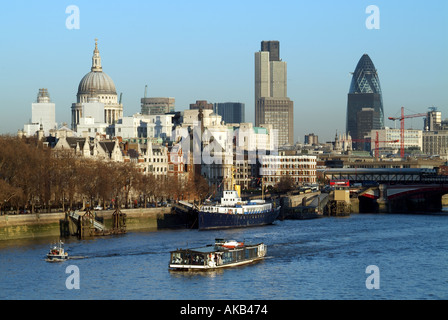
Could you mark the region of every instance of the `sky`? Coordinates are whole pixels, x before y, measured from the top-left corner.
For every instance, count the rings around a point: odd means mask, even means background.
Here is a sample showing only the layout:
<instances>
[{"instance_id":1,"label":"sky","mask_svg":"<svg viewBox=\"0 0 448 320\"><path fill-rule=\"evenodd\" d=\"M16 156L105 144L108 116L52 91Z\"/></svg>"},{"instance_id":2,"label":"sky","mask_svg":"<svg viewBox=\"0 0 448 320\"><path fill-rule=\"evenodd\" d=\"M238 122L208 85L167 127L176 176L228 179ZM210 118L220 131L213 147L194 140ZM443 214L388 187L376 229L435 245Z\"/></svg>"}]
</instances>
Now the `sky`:
<instances>
[{"instance_id":1,"label":"sky","mask_svg":"<svg viewBox=\"0 0 448 320\"><path fill-rule=\"evenodd\" d=\"M262 40L280 40L280 58L287 63L288 96L294 101L294 139L303 142L305 134L318 134L320 142L333 140L336 132L345 132L347 97L353 72L362 54L367 53L377 68L382 89L386 126L394 127L395 123L386 119L390 116L398 116L403 106L406 114L424 113L431 107L437 107L444 119L448 117L448 1L444 0L343 0L289 1L243 0L209 1L196 0L146 1L140 0L110 1L15 0L2 4L0 15L0 94L0 134L16 134L31 118L31 105L36 99L39 88L47 88L56 107L56 122L71 124L71 104L75 102L79 82L90 70L95 38L99 39L98 44L102 60L103 71L113 79L118 95L123 94L124 116L130 116L140 111L140 100L144 95L147 84L149 97L175 97L176 112L184 110L197 100L206 100L210 102L244 102L246 107L246 122L254 122L254 53L260 50ZM72 12L66 13L66 8L74 4L79 10L79 29L67 29L66 22ZM374 12L366 12L366 8L374 4L379 10L379 29L367 29L366 22ZM423 129L423 118L406 119L406 128Z\"/></svg>"}]
</instances>

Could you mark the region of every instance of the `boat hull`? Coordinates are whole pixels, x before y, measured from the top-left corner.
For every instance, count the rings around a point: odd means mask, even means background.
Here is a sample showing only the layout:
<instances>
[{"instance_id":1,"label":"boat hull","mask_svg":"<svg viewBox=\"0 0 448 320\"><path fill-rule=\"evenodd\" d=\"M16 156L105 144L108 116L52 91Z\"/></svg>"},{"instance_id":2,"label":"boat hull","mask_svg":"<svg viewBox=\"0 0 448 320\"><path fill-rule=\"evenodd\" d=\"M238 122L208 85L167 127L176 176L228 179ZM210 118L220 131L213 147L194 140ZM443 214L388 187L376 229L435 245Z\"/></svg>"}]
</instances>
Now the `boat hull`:
<instances>
[{"instance_id":1,"label":"boat hull","mask_svg":"<svg viewBox=\"0 0 448 320\"><path fill-rule=\"evenodd\" d=\"M214 213L198 211L198 229L201 230L222 229L227 228L237 228L252 227L272 224L276 220L279 215L280 211L280 206L271 211L265 213L249 214L236 214Z\"/></svg>"},{"instance_id":2,"label":"boat hull","mask_svg":"<svg viewBox=\"0 0 448 320\"><path fill-rule=\"evenodd\" d=\"M62 262L68 260L68 256L64 255L65 256L57 256L51 255L47 255L47 257L46 261L49 262Z\"/></svg>"},{"instance_id":3,"label":"boat hull","mask_svg":"<svg viewBox=\"0 0 448 320\"><path fill-rule=\"evenodd\" d=\"M213 266L203 265L184 265L170 264L169 267L171 271L211 271L215 270L241 266L247 265L258 262L264 259L264 257L256 257L258 258L249 259L235 262L226 264L224 265Z\"/></svg>"}]
</instances>

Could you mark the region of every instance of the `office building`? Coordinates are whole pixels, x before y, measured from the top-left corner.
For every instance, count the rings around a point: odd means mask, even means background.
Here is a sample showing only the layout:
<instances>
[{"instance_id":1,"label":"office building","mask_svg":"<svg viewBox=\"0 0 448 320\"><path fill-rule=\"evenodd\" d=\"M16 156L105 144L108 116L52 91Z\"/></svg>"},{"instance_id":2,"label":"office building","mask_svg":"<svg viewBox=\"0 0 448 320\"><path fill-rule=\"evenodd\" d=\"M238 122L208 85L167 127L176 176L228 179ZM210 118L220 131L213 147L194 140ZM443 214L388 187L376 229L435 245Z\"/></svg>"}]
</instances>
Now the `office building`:
<instances>
[{"instance_id":1,"label":"office building","mask_svg":"<svg viewBox=\"0 0 448 320\"><path fill-rule=\"evenodd\" d=\"M56 129L57 125L55 119L55 104L51 102L49 94L47 89L43 88L39 90L36 102L32 104L32 112L31 123L25 124L24 127L24 132L26 136L33 136L38 130L43 130L45 136L49 136L50 130Z\"/></svg>"},{"instance_id":2,"label":"office building","mask_svg":"<svg viewBox=\"0 0 448 320\"><path fill-rule=\"evenodd\" d=\"M154 97L146 98L146 97L141 99L141 115L162 115L166 113L173 112L175 111L175 98L169 97Z\"/></svg>"},{"instance_id":3,"label":"office building","mask_svg":"<svg viewBox=\"0 0 448 320\"><path fill-rule=\"evenodd\" d=\"M222 120L226 123L245 123L245 104L237 102L227 102L225 103L215 103L213 107L214 113L218 114L218 115L222 116Z\"/></svg>"},{"instance_id":4,"label":"office building","mask_svg":"<svg viewBox=\"0 0 448 320\"><path fill-rule=\"evenodd\" d=\"M286 97L282 98L262 97L258 99L255 111L256 113L256 117L255 121L257 125L255 126L261 126L264 124L271 124L276 135L278 143L275 145L280 146L293 142L294 137L293 124L294 126L293 117L293 101Z\"/></svg>"},{"instance_id":5,"label":"office building","mask_svg":"<svg viewBox=\"0 0 448 320\"><path fill-rule=\"evenodd\" d=\"M370 149L373 155L377 144L375 142L378 132L378 141L379 155L386 154L399 154L401 147L401 129L386 128L379 130L371 130L367 137L371 137ZM423 150L423 130L408 129L404 129L404 148L412 150Z\"/></svg>"},{"instance_id":6,"label":"office building","mask_svg":"<svg viewBox=\"0 0 448 320\"><path fill-rule=\"evenodd\" d=\"M318 136L313 133L310 134L306 135L305 134L304 141L305 145L319 145Z\"/></svg>"},{"instance_id":7,"label":"office building","mask_svg":"<svg viewBox=\"0 0 448 320\"><path fill-rule=\"evenodd\" d=\"M438 131L425 131L422 133L423 137L423 153L428 155L433 156L439 155L443 160L448 160L448 130L442 130Z\"/></svg>"},{"instance_id":8,"label":"office building","mask_svg":"<svg viewBox=\"0 0 448 320\"><path fill-rule=\"evenodd\" d=\"M190 110L196 110L201 108L205 110L213 110L213 104L211 103L209 103L205 100L197 100L196 103L192 104L190 104Z\"/></svg>"},{"instance_id":9,"label":"office building","mask_svg":"<svg viewBox=\"0 0 448 320\"><path fill-rule=\"evenodd\" d=\"M346 132L350 134L354 141L354 149L358 150L362 150L362 145L355 140L363 139L363 135L367 131L363 129L367 124L369 130L378 130L384 128L384 117L382 95L378 74L372 61L368 55L364 54L359 61L354 72L348 96L346 127ZM363 124L359 126L358 121L362 120Z\"/></svg>"},{"instance_id":10,"label":"office building","mask_svg":"<svg viewBox=\"0 0 448 320\"><path fill-rule=\"evenodd\" d=\"M279 54L280 50L278 41L263 41L261 44L261 51L255 53L255 126L259 127L263 124L272 124L274 129L278 131L278 145L288 144L294 144L293 113L293 103L287 96L287 64L279 58Z\"/></svg>"},{"instance_id":11,"label":"office building","mask_svg":"<svg viewBox=\"0 0 448 320\"><path fill-rule=\"evenodd\" d=\"M278 155L265 155L260 158L260 175L263 179L264 185L266 187L275 187L280 181L282 177L290 177L296 186L299 186L305 184L314 184L317 180L316 170L317 160L317 156L303 155L289 155L282 153Z\"/></svg>"},{"instance_id":12,"label":"office building","mask_svg":"<svg viewBox=\"0 0 448 320\"><path fill-rule=\"evenodd\" d=\"M442 128L442 116L441 112L436 109L438 108L431 107L429 113L428 111L427 116L424 120L424 130L427 131L432 131L441 130Z\"/></svg>"}]
</instances>

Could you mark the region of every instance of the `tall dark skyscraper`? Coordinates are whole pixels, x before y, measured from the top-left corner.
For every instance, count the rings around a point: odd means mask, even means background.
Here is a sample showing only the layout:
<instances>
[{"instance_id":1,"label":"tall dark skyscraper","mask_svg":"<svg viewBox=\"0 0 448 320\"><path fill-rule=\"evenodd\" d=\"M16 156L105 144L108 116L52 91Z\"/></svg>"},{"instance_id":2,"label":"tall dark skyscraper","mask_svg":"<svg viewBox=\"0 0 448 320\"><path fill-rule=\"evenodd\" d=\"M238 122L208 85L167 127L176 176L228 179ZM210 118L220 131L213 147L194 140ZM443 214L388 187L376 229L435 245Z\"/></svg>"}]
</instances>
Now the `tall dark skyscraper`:
<instances>
[{"instance_id":1,"label":"tall dark skyscraper","mask_svg":"<svg viewBox=\"0 0 448 320\"><path fill-rule=\"evenodd\" d=\"M293 102L287 96L287 63L281 60L279 55L280 49L279 41L261 41L261 51L255 53L255 126L259 127L263 124L271 124L278 134L278 146L289 143L294 144L294 125L293 120L294 106Z\"/></svg>"},{"instance_id":2,"label":"tall dark skyscraper","mask_svg":"<svg viewBox=\"0 0 448 320\"><path fill-rule=\"evenodd\" d=\"M222 120L226 123L245 123L245 104L237 102L227 102L225 103L215 103L213 107L214 113L218 114L222 116Z\"/></svg>"},{"instance_id":3,"label":"tall dark skyscraper","mask_svg":"<svg viewBox=\"0 0 448 320\"><path fill-rule=\"evenodd\" d=\"M267 51L270 53L269 57L270 61L280 61L280 46L279 41L275 40L274 41L270 40L272 41L262 41L261 44L261 51Z\"/></svg>"},{"instance_id":4,"label":"tall dark skyscraper","mask_svg":"<svg viewBox=\"0 0 448 320\"><path fill-rule=\"evenodd\" d=\"M368 55L364 54L359 61L354 72L348 96L346 130L352 137L352 139L363 139L365 132L372 130L384 128L384 113L383 108L382 93L377 71L372 61ZM360 150L362 143L354 143L354 148Z\"/></svg>"}]
</instances>

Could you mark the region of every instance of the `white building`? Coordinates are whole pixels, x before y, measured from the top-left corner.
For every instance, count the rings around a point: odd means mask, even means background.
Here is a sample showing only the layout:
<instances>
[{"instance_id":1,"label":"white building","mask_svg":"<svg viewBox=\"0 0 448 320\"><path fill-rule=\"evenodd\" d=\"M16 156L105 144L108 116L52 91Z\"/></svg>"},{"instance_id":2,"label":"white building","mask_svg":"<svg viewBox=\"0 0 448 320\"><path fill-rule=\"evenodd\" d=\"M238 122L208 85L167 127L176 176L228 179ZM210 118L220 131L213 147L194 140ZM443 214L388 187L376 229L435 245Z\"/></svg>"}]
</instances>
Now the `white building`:
<instances>
[{"instance_id":1,"label":"white building","mask_svg":"<svg viewBox=\"0 0 448 320\"><path fill-rule=\"evenodd\" d=\"M142 156L144 160L139 165L144 168L143 172L147 173L151 173L158 177L166 176L168 171L168 148L162 145L152 144L150 140L144 145L145 146L140 147Z\"/></svg>"},{"instance_id":2,"label":"white building","mask_svg":"<svg viewBox=\"0 0 448 320\"><path fill-rule=\"evenodd\" d=\"M106 132L109 125L104 122L104 103L100 102L98 98L94 97L88 99L88 102L82 103L82 116L79 120L76 130L79 136L88 136L94 138L98 134L102 135L106 135Z\"/></svg>"},{"instance_id":3,"label":"white building","mask_svg":"<svg viewBox=\"0 0 448 320\"><path fill-rule=\"evenodd\" d=\"M133 116L140 119L140 130L142 137L155 138L160 138L164 140L172 140L173 120L174 114L154 115L145 115L137 114Z\"/></svg>"},{"instance_id":4,"label":"white building","mask_svg":"<svg viewBox=\"0 0 448 320\"><path fill-rule=\"evenodd\" d=\"M399 153L401 146L401 129L392 129L386 127L385 129L379 130L371 130L370 135L371 141L371 151L375 153L377 132L378 132L378 145L380 154L385 151L391 153ZM405 129L404 132L404 149L413 148L418 148L419 150L423 150L423 130ZM396 142L387 142L389 141L398 141Z\"/></svg>"},{"instance_id":5,"label":"white building","mask_svg":"<svg viewBox=\"0 0 448 320\"><path fill-rule=\"evenodd\" d=\"M259 127L254 127L252 123L243 123L239 124L233 124L235 129L234 135L236 139L236 148L248 151L265 150L276 151L275 136L273 133L273 128L272 124L264 124Z\"/></svg>"},{"instance_id":6,"label":"white building","mask_svg":"<svg viewBox=\"0 0 448 320\"><path fill-rule=\"evenodd\" d=\"M27 136L33 136L38 131L42 128L45 136L49 136L50 130L53 130L57 128L57 124L55 120L55 104L50 101L50 97L47 89L39 89L36 103L32 103L32 114L31 123L25 124L24 127L24 134Z\"/></svg>"},{"instance_id":7,"label":"white building","mask_svg":"<svg viewBox=\"0 0 448 320\"><path fill-rule=\"evenodd\" d=\"M96 123L94 119L95 118L88 117L86 118L80 118L79 122L77 126L77 130L78 136L82 136L84 137L88 136L94 138L97 134L102 135L106 135L107 133L107 129L109 125L105 123Z\"/></svg>"},{"instance_id":8,"label":"white building","mask_svg":"<svg viewBox=\"0 0 448 320\"><path fill-rule=\"evenodd\" d=\"M171 140L173 127L172 120L175 114L155 115L143 115L138 113L133 115L134 116L120 118L115 124L109 126L108 133L112 136L121 137L124 139L149 138L159 138L163 140Z\"/></svg>"},{"instance_id":9,"label":"white building","mask_svg":"<svg viewBox=\"0 0 448 320\"><path fill-rule=\"evenodd\" d=\"M119 119L118 119L117 123L114 124L109 127L110 129L109 134L110 132L112 136L121 137L124 139L130 139L139 137L139 133L138 135L140 124L140 120L134 117L123 117Z\"/></svg>"},{"instance_id":10,"label":"white building","mask_svg":"<svg viewBox=\"0 0 448 320\"><path fill-rule=\"evenodd\" d=\"M279 155L268 155L260 157L261 168L260 169L260 176L262 176L265 187L274 186L279 182L282 177L291 177L296 185L302 185L308 183L317 183L316 167L317 157L308 155L285 155L282 151Z\"/></svg>"}]
</instances>

